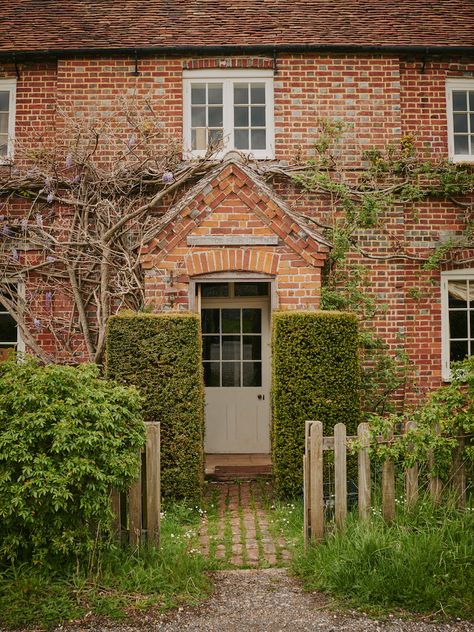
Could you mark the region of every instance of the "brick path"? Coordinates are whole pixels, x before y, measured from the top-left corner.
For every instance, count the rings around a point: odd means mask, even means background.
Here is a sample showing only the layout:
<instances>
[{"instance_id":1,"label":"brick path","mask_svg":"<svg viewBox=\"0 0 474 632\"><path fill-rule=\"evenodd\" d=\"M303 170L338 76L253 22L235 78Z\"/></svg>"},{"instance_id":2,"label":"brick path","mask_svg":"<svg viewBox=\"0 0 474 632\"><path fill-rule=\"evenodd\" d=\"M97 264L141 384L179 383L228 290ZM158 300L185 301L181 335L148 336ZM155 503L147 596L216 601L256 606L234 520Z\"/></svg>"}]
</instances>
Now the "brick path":
<instances>
[{"instance_id":1,"label":"brick path","mask_svg":"<svg viewBox=\"0 0 474 632\"><path fill-rule=\"evenodd\" d=\"M250 482L210 483L207 495L207 511L200 530L200 544L202 553L212 559L221 560L237 567L271 566L284 565L290 558L287 544L278 527L273 520L269 509L271 488L268 483L257 481Z\"/></svg>"}]
</instances>

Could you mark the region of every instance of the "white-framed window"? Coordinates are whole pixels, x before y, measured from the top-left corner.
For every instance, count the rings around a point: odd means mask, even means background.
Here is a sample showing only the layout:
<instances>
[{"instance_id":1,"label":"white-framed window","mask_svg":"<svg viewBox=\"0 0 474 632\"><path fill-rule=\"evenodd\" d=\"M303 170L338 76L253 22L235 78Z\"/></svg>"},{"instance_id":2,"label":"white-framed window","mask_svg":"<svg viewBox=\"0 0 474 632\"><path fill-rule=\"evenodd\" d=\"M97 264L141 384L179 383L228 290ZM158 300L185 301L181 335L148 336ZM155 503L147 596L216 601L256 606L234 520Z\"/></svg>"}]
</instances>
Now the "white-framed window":
<instances>
[{"instance_id":1,"label":"white-framed window","mask_svg":"<svg viewBox=\"0 0 474 632\"><path fill-rule=\"evenodd\" d=\"M183 124L184 154L188 157L204 156L209 147L220 148L218 155L234 150L248 154L257 159L269 159L274 157L273 71L269 70L214 70L202 71L183 71L183 103L184 107Z\"/></svg>"},{"instance_id":2,"label":"white-framed window","mask_svg":"<svg viewBox=\"0 0 474 632\"><path fill-rule=\"evenodd\" d=\"M13 143L15 127L15 113L16 91L16 79L0 79L0 162L8 160L13 157Z\"/></svg>"},{"instance_id":3,"label":"white-framed window","mask_svg":"<svg viewBox=\"0 0 474 632\"><path fill-rule=\"evenodd\" d=\"M455 162L474 162L474 78L447 79L447 104L448 126L448 146L450 159Z\"/></svg>"},{"instance_id":4,"label":"white-framed window","mask_svg":"<svg viewBox=\"0 0 474 632\"><path fill-rule=\"evenodd\" d=\"M474 354L474 268L455 271L441 272L442 326L442 376L444 380L449 380L451 376L451 362L462 360L466 357Z\"/></svg>"},{"instance_id":5,"label":"white-framed window","mask_svg":"<svg viewBox=\"0 0 474 632\"><path fill-rule=\"evenodd\" d=\"M10 314L8 310L2 301L2 298L5 298L12 302L17 303L19 299L23 296L24 288L23 282L15 281L3 281L0 287L0 361L5 360L11 350L24 352L24 343L20 334L20 330L15 320Z\"/></svg>"}]
</instances>

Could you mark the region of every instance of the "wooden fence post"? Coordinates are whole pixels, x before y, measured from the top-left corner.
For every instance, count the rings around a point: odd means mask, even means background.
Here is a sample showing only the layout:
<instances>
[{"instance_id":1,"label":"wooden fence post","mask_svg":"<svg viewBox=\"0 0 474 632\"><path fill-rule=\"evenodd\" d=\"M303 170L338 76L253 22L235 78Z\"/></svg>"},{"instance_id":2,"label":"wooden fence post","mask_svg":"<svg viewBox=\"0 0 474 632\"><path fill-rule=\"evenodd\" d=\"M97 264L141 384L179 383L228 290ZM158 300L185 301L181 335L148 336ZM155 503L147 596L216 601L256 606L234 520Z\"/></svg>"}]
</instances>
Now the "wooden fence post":
<instances>
[{"instance_id":1,"label":"wooden fence post","mask_svg":"<svg viewBox=\"0 0 474 632\"><path fill-rule=\"evenodd\" d=\"M140 471L138 476L129 489L128 498L129 525L129 542L132 547L139 548L141 539L142 523L142 488L141 465L141 452L140 454Z\"/></svg>"},{"instance_id":2,"label":"wooden fence post","mask_svg":"<svg viewBox=\"0 0 474 632\"><path fill-rule=\"evenodd\" d=\"M357 433L360 446L358 453L358 502L359 518L363 520L368 519L370 514L371 500L371 477L370 468L369 447L370 443L369 424L365 423L359 424Z\"/></svg>"},{"instance_id":3,"label":"wooden fence post","mask_svg":"<svg viewBox=\"0 0 474 632\"><path fill-rule=\"evenodd\" d=\"M147 437L146 452L146 464L147 516L147 539L149 543L153 542L156 546L160 546L160 523L161 501L160 459L160 423L148 423L146 430Z\"/></svg>"},{"instance_id":4,"label":"wooden fence post","mask_svg":"<svg viewBox=\"0 0 474 632\"><path fill-rule=\"evenodd\" d=\"M452 470L452 477L453 487L457 494L457 503L460 508L464 508L466 503L466 480L463 456L465 441L464 436L460 436L458 440L458 444L454 450Z\"/></svg>"},{"instance_id":5,"label":"wooden fence post","mask_svg":"<svg viewBox=\"0 0 474 632\"><path fill-rule=\"evenodd\" d=\"M339 423L334 426L334 444L335 490L335 519L337 528L343 528L347 514L347 472L346 457L347 453L346 438L346 428L343 423Z\"/></svg>"},{"instance_id":6,"label":"wooden fence post","mask_svg":"<svg viewBox=\"0 0 474 632\"><path fill-rule=\"evenodd\" d=\"M311 421L305 421L305 452L303 458L303 490L304 512L304 545L306 550L309 542L311 528L310 505L311 502L310 497L310 466L311 454L310 437Z\"/></svg>"},{"instance_id":7,"label":"wooden fence post","mask_svg":"<svg viewBox=\"0 0 474 632\"><path fill-rule=\"evenodd\" d=\"M323 486L323 424L319 421L314 421L310 427L310 447L311 451L310 474L310 511L311 541L314 542L322 541L324 537L324 509Z\"/></svg>"},{"instance_id":8,"label":"wooden fence post","mask_svg":"<svg viewBox=\"0 0 474 632\"><path fill-rule=\"evenodd\" d=\"M382 466L382 515L385 521L389 522L393 520L395 516L395 473L394 462L390 459L386 459ZM387 438L390 440L393 436L391 435Z\"/></svg>"},{"instance_id":9,"label":"wooden fence post","mask_svg":"<svg viewBox=\"0 0 474 632\"><path fill-rule=\"evenodd\" d=\"M431 474L434 469L435 461L434 454L432 450L430 450L428 458L428 464L430 472L430 479L429 484L430 494L434 504L439 505L441 500L442 490L442 483L441 479L437 476ZM434 430L435 434L440 434L440 428L438 424L436 424Z\"/></svg>"},{"instance_id":10,"label":"wooden fence post","mask_svg":"<svg viewBox=\"0 0 474 632\"><path fill-rule=\"evenodd\" d=\"M415 505L418 499L418 464L416 464L411 467L405 468L405 498L406 504L410 509ZM406 427L408 431L415 428L416 426L415 422L409 421Z\"/></svg>"}]
</instances>

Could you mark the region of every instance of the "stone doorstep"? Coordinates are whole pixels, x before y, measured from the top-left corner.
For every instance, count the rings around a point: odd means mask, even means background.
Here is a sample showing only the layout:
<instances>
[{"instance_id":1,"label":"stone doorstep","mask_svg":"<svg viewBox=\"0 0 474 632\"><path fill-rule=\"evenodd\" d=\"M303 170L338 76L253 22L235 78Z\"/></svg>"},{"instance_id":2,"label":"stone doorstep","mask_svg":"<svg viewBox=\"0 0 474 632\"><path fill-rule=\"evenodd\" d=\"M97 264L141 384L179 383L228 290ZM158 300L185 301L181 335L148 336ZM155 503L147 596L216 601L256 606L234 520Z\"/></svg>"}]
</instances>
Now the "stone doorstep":
<instances>
[{"instance_id":1,"label":"stone doorstep","mask_svg":"<svg viewBox=\"0 0 474 632\"><path fill-rule=\"evenodd\" d=\"M221 466L216 466L213 473L206 476L211 480L221 481L244 480L254 480L258 478L271 478L272 474L272 465L244 465L240 466L236 465L223 465Z\"/></svg>"}]
</instances>

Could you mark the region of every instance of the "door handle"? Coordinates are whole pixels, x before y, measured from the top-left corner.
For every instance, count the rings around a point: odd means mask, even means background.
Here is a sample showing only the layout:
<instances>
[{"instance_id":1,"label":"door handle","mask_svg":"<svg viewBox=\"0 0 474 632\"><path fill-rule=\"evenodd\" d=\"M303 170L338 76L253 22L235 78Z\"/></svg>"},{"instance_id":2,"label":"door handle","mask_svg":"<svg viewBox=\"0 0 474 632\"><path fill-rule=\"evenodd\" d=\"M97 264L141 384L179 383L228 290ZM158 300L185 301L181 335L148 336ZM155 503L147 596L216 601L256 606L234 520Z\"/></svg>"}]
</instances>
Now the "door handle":
<instances>
[{"instance_id":1,"label":"door handle","mask_svg":"<svg viewBox=\"0 0 474 632\"><path fill-rule=\"evenodd\" d=\"M263 400L265 399L265 395L264 394L260 394L257 396L259 400Z\"/></svg>"}]
</instances>

